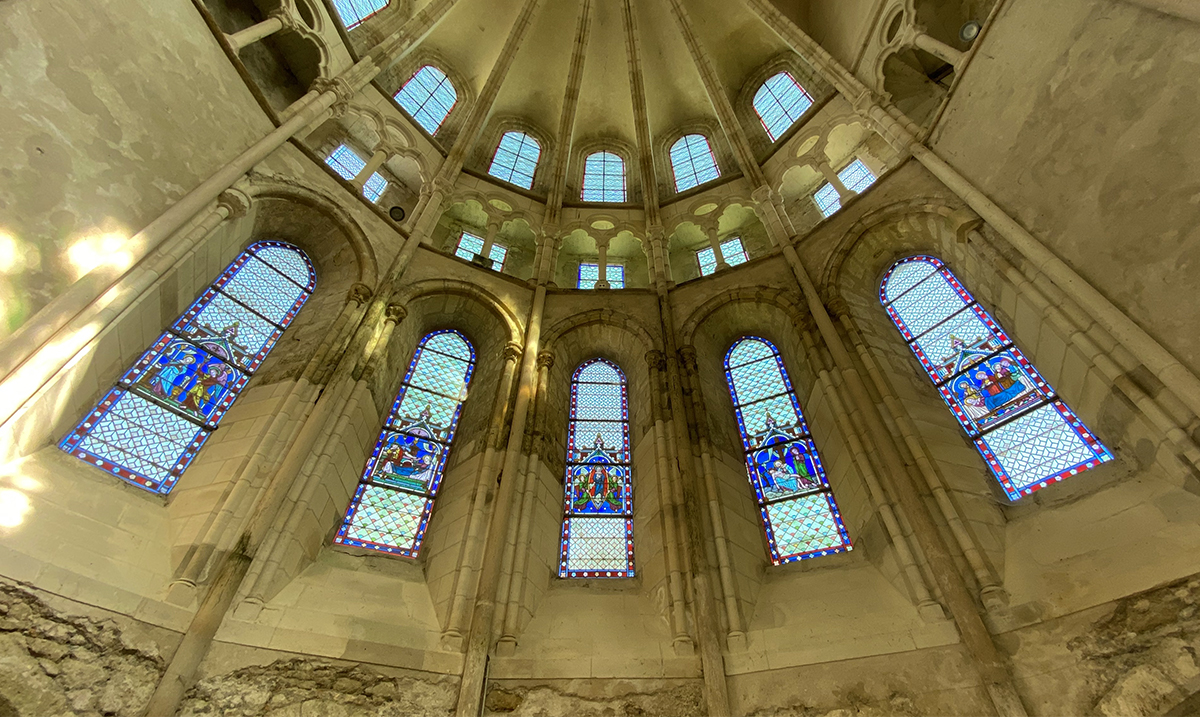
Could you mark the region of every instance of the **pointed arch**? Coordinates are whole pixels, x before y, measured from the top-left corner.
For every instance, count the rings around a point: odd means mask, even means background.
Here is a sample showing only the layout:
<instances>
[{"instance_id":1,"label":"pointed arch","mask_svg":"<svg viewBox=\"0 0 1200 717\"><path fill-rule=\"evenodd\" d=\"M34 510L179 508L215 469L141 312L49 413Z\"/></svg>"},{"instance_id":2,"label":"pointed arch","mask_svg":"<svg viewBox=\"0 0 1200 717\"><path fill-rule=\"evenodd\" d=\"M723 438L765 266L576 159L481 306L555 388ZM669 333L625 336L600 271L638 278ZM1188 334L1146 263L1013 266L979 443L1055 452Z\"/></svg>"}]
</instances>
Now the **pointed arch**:
<instances>
[{"instance_id":1,"label":"pointed arch","mask_svg":"<svg viewBox=\"0 0 1200 717\"><path fill-rule=\"evenodd\" d=\"M1010 501L1112 459L1109 451L1058 396L990 314L972 296L938 258L918 254L898 261L890 268L882 281L878 298L943 399L980 452Z\"/></svg>"},{"instance_id":2,"label":"pointed arch","mask_svg":"<svg viewBox=\"0 0 1200 717\"><path fill-rule=\"evenodd\" d=\"M777 565L851 550L852 545L795 392L778 350L771 342L757 336L746 336L735 341L728 351L724 362L726 377L743 443L749 479L755 491L773 563Z\"/></svg>"},{"instance_id":3,"label":"pointed arch","mask_svg":"<svg viewBox=\"0 0 1200 717\"><path fill-rule=\"evenodd\" d=\"M581 363L572 376L570 417L568 427L564 500L564 518L561 536L559 578L613 578L634 576L631 463L626 376L616 364L603 358L594 358Z\"/></svg>"},{"instance_id":4,"label":"pointed arch","mask_svg":"<svg viewBox=\"0 0 1200 717\"><path fill-rule=\"evenodd\" d=\"M460 333L453 330L439 330L426 335L419 343L373 452L366 464L357 489L333 543L410 557L418 555L426 531L475 366L475 354L472 344Z\"/></svg>"},{"instance_id":5,"label":"pointed arch","mask_svg":"<svg viewBox=\"0 0 1200 717\"><path fill-rule=\"evenodd\" d=\"M300 248L280 241L260 241L247 248L164 333L118 381L97 405L59 444L62 450L148 491L168 494L315 289L316 277L311 260Z\"/></svg>"}]
</instances>

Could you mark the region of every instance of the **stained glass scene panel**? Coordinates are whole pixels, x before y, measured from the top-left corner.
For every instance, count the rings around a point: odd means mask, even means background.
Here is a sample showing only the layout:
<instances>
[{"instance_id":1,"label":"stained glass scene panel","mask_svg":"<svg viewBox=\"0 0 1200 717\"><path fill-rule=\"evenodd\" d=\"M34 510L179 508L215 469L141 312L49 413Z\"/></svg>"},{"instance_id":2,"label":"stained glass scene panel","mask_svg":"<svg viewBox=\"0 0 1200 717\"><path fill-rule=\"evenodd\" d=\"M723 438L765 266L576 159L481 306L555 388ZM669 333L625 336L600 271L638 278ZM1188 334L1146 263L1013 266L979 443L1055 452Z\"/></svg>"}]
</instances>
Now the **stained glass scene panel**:
<instances>
[{"instance_id":1,"label":"stained glass scene panel","mask_svg":"<svg viewBox=\"0 0 1200 717\"><path fill-rule=\"evenodd\" d=\"M342 525L334 539L335 543L410 557L418 555L444 471L460 414L474 368L474 350L464 336L454 330L441 330L427 335L418 345L399 393L374 449L364 468L359 487L348 509Z\"/></svg>"},{"instance_id":2,"label":"stained glass scene panel","mask_svg":"<svg viewBox=\"0 0 1200 717\"><path fill-rule=\"evenodd\" d=\"M772 561L776 565L806 558L847 551L851 546L816 447L810 436L796 395L777 349L769 341L756 337L744 337L735 343L725 355L726 376L744 446L748 478L759 504Z\"/></svg>"},{"instance_id":3,"label":"stained glass scene panel","mask_svg":"<svg viewBox=\"0 0 1200 717\"><path fill-rule=\"evenodd\" d=\"M563 577L628 577L633 575L632 514L632 492L627 401L625 377L616 365L602 359L593 359L580 365L572 379L570 420L568 425L567 460L564 496L564 518L559 575Z\"/></svg>"},{"instance_id":4,"label":"stained glass scene panel","mask_svg":"<svg viewBox=\"0 0 1200 717\"><path fill-rule=\"evenodd\" d=\"M310 261L298 248L281 242L265 241L250 245L122 377L90 414L60 442L61 449L138 486L160 493L169 492L307 299L316 279Z\"/></svg>"},{"instance_id":5,"label":"stained glass scene panel","mask_svg":"<svg viewBox=\"0 0 1200 717\"><path fill-rule=\"evenodd\" d=\"M944 401L973 441L1010 500L1112 459L1112 455L1056 395L1052 388L986 310L980 307L952 273L934 257L914 256L900 261L889 270L880 289L881 302L938 389Z\"/></svg>"}]
</instances>

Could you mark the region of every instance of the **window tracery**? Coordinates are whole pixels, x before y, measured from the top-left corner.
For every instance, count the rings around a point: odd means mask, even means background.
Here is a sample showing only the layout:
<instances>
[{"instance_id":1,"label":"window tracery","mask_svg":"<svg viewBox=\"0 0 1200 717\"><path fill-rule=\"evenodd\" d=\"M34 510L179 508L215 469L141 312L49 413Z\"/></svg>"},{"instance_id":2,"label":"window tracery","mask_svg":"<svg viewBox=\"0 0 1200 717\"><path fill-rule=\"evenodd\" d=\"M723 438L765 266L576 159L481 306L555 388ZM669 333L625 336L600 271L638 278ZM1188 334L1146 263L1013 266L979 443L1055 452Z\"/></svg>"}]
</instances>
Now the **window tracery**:
<instances>
[{"instance_id":1,"label":"window tracery","mask_svg":"<svg viewBox=\"0 0 1200 717\"><path fill-rule=\"evenodd\" d=\"M458 101L457 91L447 75L433 65L426 65L417 70L394 96L397 103L424 129L431 135L436 134Z\"/></svg>"},{"instance_id":2,"label":"window tracery","mask_svg":"<svg viewBox=\"0 0 1200 717\"><path fill-rule=\"evenodd\" d=\"M460 333L453 330L441 330L428 334L419 343L373 452L366 464L358 487L333 543L410 557L416 557L422 544L475 366L473 345Z\"/></svg>"},{"instance_id":3,"label":"window tracery","mask_svg":"<svg viewBox=\"0 0 1200 717\"><path fill-rule=\"evenodd\" d=\"M1059 397L989 313L973 297L939 259L920 255L898 261L887 273L880 288L880 301L943 399L980 452L1010 501L1112 459L1112 455Z\"/></svg>"},{"instance_id":4,"label":"window tracery","mask_svg":"<svg viewBox=\"0 0 1200 717\"><path fill-rule=\"evenodd\" d=\"M634 576L631 465L626 378L617 364L596 357L581 364L572 376L570 418L568 427L564 511L560 557L559 577L573 578L630 577Z\"/></svg>"},{"instance_id":5,"label":"window tracery","mask_svg":"<svg viewBox=\"0 0 1200 717\"><path fill-rule=\"evenodd\" d=\"M489 169L489 174L497 178L526 189L531 189L541 151L540 144L532 137L520 131L510 131L504 133L498 146Z\"/></svg>"},{"instance_id":6,"label":"window tracery","mask_svg":"<svg viewBox=\"0 0 1200 717\"><path fill-rule=\"evenodd\" d=\"M62 450L135 485L160 494L168 494L314 290L315 273L307 255L296 246L276 241L260 241L247 248L202 295L171 325L60 444Z\"/></svg>"},{"instance_id":7,"label":"window tracery","mask_svg":"<svg viewBox=\"0 0 1200 717\"><path fill-rule=\"evenodd\" d=\"M701 134L690 134L682 137L672 145L669 153L674 175L676 191L681 192L699 185L719 178L720 174L709 140Z\"/></svg>"},{"instance_id":8,"label":"window tracery","mask_svg":"<svg viewBox=\"0 0 1200 717\"><path fill-rule=\"evenodd\" d=\"M585 161L581 197L583 201L606 202L625 202L627 197L626 190L626 170L624 160L617 154L605 151L589 154Z\"/></svg>"},{"instance_id":9,"label":"window tracery","mask_svg":"<svg viewBox=\"0 0 1200 717\"><path fill-rule=\"evenodd\" d=\"M778 140L813 104L812 98L799 84L788 71L778 73L766 80L754 96L753 105L765 130L772 141Z\"/></svg>"},{"instance_id":10,"label":"window tracery","mask_svg":"<svg viewBox=\"0 0 1200 717\"><path fill-rule=\"evenodd\" d=\"M750 482L754 489L774 565L778 565L803 559L849 551L852 545L788 374L776 346L764 339L748 335L735 342L725 356L725 373L742 439Z\"/></svg>"}]
</instances>

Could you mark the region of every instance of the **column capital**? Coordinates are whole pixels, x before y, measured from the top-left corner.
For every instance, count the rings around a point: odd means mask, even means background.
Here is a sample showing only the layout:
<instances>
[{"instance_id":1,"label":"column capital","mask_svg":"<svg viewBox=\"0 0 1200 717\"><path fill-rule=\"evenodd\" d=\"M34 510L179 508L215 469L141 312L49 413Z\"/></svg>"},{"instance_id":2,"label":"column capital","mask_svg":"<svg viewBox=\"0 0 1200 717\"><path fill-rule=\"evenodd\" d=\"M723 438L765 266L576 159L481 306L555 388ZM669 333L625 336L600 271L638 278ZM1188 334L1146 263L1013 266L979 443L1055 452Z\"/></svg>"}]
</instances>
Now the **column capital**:
<instances>
[{"instance_id":1,"label":"column capital","mask_svg":"<svg viewBox=\"0 0 1200 717\"><path fill-rule=\"evenodd\" d=\"M648 364L652 370L662 372L666 367L666 359L665 355L662 351L655 349L646 353L645 358Z\"/></svg>"},{"instance_id":2,"label":"column capital","mask_svg":"<svg viewBox=\"0 0 1200 717\"><path fill-rule=\"evenodd\" d=\"M278 8L267 14L267 18L274 18L279 20L285 30L295 30L302 26L302 22L289 12L286 5Z\"/></svg>"},{"instance_id":3,"label":"column capital","mask_svg":"<svg viewBox=\"0 0 1200 717\"><path fill-rule=\"evenodd\" d=\"M243 217L247 215L252 205L253 201L252 197L247 193L234 187L230 187L219 194L217 200L217 205L226 209L228 213L228 218L234 219Z\"/></svg>"},{"instance_id":4,"label":"column capital","mask_svg":"<svg viewBox=\"0 0 1200 717\"><path fill-rule=\"evenodd\" d=\"M516 342L511 341L505 344L502 354L503 360L506 362L515 362L519 360L523 353L523 349L521 345Z\"/></svg>"},{"instance_id":5,"label":"column capital","mask_svg":"<svg viewBox=\"0 0 1200 717\"><path fill-rule=\"evenodd\" d=\"M347 300L355 302L359 304L363 304L370 300L373 294L371 288L365 284L356 282L350 288L347 295Z\"/></svg>"},{"instance_id":6,"label":"column capital","mask_svg":"<svg viewBox=\"0 0 1200 717\"><path fill-rule=\"evenodd\" d=\"M334 116L339 116L344 113L350 101L357 93L348 80L341 76L333 78L319 77L313 80L310 86L310 90L320 93L331 92L335 93L336 99L333 105L330 109L334 112Z\"/></svg>"},{"instance_id":7,"label":"column capital","mask_svg":"<svg viewBox=\"0 0 1200 717\"><path fill-rule=\"evenodd\" d=\"M539 369L549 369L555 364L555 356L549 351L541 351L537 357L536 364Z\"/></svg>"},{"instance_id":8,"label":"column capital","mask_svg":"<svg viewBox=\"0 0 1200 717\"><path fill-rule=\"evenodd\" d=\"M751 198L756 202L760 204L773 203L778 195L769 185L762 185L751 191Z\"/></svg>"},{"instance_id":9,"label":"column capital","mask_svg":"<svg viewBox=\"0 0 1200 717\"><path fill-rule=\"evenodd\" d=\"M850 315L850 309L846 300L839 295L834 295L825 302L826 307L830 314L837 318Z\"/></svg>"},{"instance_id":10,"label":"column capital","mask_svg":"<svg viewBox=\"0 0 1200 717\"><path fill-rule=\"evenodd\" d=\"M698 371L697 355L697 351L693 344L679 347L678 352L679 356L683 364L684 370L690 374L694 374Z\"/></svg>"},{"instance_id":11,"label":"column capital","mask_svg":"<svg viewBox=\"0 0 1200 717\"><path fill-rule=\"evenodd\" d=\"M386 307L385 316L385 320L392 323L399 323L406 317L408 313L406 308L403 304L395 303L391 303Z\"/></svg>"},{"instance_id":12,"label":"column capital","mask_svg":"<svg viewBox=\"0 0 1200 717\"><path fill-rule=\"evenodd\" d=\"M646 230L647 234L647 238L650 243L658 243L664 241L666 234L665 227L661 224L656 223L648 226Z\"/></svg>"}]
</instances>

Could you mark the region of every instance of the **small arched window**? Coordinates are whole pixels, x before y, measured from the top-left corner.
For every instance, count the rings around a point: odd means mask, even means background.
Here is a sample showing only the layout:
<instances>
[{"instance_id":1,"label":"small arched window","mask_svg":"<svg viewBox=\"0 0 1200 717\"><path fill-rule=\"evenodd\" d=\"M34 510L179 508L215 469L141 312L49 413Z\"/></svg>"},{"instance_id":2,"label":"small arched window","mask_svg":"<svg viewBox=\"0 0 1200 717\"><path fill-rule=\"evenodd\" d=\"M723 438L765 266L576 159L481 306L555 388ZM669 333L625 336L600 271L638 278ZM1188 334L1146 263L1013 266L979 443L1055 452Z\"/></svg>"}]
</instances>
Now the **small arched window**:
<instances>
[{"instance_id":1,"label":"small arched window","mask_svg":"<svg viewBox=\"0 0 1200 717\"><path fill-rule=\"evenodd\" d=\"M586 158L582 186L582 200L596 202L626 202L626 185L625 162L620 156L611 152L602 151L591 154Z\"/></svg>"},{"instance_id":2,"label":"small arched window","mask_svg":"<svg viewBox=\"0 0 1200 717\"><path fill-rule=\"evenodd\" d=\"M774 565L778 565L803 559L848 551L852 546L788 374L776 347L765 339L749 336L736 341L726 354L725 372L743 442L749 478L755 492Z\"/></svg>"},{"instance_id":3,"label":"small arched window","mask_svg":"<svg viewBox=\"0 0 1200 717\"><path fill-rule=\"evenodd\" d=\"M720 172L709 142L702 134L690 134L682 137L673 144L670 151L670 158L674 174L676 191L680 192L719 178Z\"/></svg>"},{"instance_id":4,"label":"small arched window","mask_svg":"<svg viewBox=\"0 0 1200 717\"><path fill-rule=\"evenodd\" d=\"M788 72L780 72L767 80L756 93L752 104L772 142L780 138L813 104L812 98Z\"/></svg>"},{"instance_id":5,"label":"small arched window","mask_svg":"<svg viewBox=\"0 0 1200 717\"><path fill-rule=\"evenodd\" d=\"M162 494L169 492L314 290L315 272L307 255L297 247L277 241L262 241L249 246L154 344L59 445L64 451L142 488Z\"/></svg>"},{"instance_id":6,"label":"small arched window","mask_svg":"<svg viewBox=\"0 0 1200 717\"><path fill-rule=\"evenodd\" d=\"M953 413L976 446L1011 501L1112 459L1111 454L1056 394L988 312L982 308L939 259L929 256L912 256L893 265L882 282L879 299Z\"/></svg>"},{"instance_id":7,"label":"small arched window","mask_svg":"<svg viewBox=\"0 0 1200 717\"><path fill-rule=\"evenodd\" d=\"M571 404L567 443L565 493L559 576L577 578L630 577L634 575L630 444L625 374L613 363L597 357L581 364L574 373L571 385Z\"/></svg>"},{"instance_id":8,"label":"small arched window","mask_svg":"<svg viewBox=\"0 0 1200 717\"><path fill-rule=\"evenodd\" d=\"M526 189L531 188L540 155L541 147L535 139L522 132L510 131L504 133L495 153L488 173L502 180Z\"/></svg>"},{"instance_id":9,"label":"small arched window","mask_svg":"<svg viewBox=\"0 0 1200 717\"><path fill-rule=\"evenodd\" d=\"M334 539L335 543L410 557L416 556L423 540L475 365L474 349L462 334L452 330L441 330L428 334L419 343L401 387L339 530Z\"/></svg>"},{"instance_id":10,"label":"small arched window","mask_svg":"<svg viewBox=\"0 0 1200 717\"><path fill-rule=\"evenodd\" d=\"M387 6L390 0L334 0L334 5L343 24L347 30L352 29Z\"/></svg>"},{"instance_id":11,"label":"small arched window","mask_svg":"<svg viewBox=\"0 0 1200 717\"><path fill-rule=\"evenodd\" d=\"M447 76L440 70L427 64L419 69L394 96L395 101L425 130L432 135L437 132L458 101L457 92Z\"/></svg>"}]
</instances>

